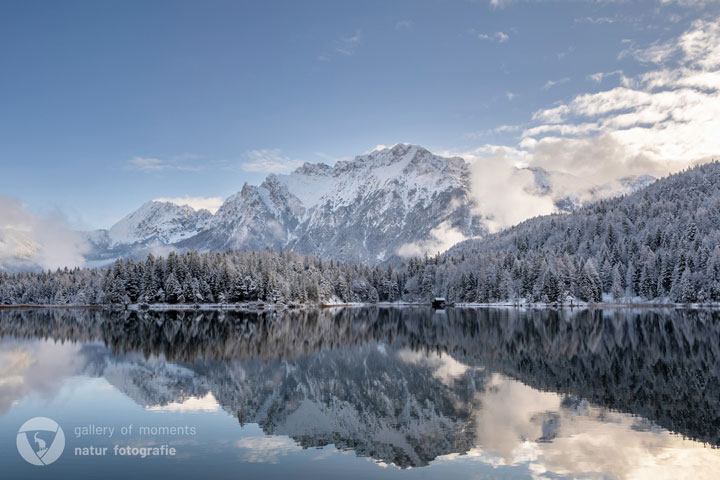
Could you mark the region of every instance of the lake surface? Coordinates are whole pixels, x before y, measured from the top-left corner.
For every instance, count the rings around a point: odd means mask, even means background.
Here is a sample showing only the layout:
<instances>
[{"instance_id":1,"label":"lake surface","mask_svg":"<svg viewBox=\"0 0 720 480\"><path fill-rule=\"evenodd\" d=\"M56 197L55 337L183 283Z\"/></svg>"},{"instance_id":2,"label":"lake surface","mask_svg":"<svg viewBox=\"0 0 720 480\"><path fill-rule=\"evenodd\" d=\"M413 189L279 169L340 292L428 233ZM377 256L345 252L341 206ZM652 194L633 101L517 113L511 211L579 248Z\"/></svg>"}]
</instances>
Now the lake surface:
<instances>
[{"instance_id":1,"label":"lake surface","mask_svg":"<svg viewBox=\"0 0 720 480\"><path fill-rule=\"evenodd\" d=\"M636 310L576 311L485 309L356 308L253 313L208 312L126 313L80 310L0 310L0 478L19 478L188 478L389 478L495 479L533 478L702 479L720 476L720 312L683 310L643 311ZM61 427L66 446L57 460L45 466L30 465L19 454L17 444L25 437L40 461L60 441L59 434L33 425L17 431L33 417L49 417ZM36 435L48 450L41 450Z\"/></svg>"}]
</instances>

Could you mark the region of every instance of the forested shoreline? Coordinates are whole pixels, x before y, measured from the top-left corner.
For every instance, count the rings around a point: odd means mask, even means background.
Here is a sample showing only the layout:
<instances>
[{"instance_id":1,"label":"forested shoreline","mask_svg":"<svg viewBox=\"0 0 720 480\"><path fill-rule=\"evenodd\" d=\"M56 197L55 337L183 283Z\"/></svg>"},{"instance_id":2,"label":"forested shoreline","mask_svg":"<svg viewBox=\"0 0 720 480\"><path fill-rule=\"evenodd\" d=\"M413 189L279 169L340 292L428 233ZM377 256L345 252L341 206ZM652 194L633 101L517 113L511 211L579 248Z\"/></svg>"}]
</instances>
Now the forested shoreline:
<instances>
[{"instance_id":1,"label":"forested shoreline","mask_svg":"<svg viewBox=\"0 0 720 480\"><path fill-rule=\"evenodd\" d=\"M170 253L166 258L149 255L145 260L119 259L111 267L62 269L51 272L0 273L0 305L227 305L254 302L278 304L321 304L398 302L427 302L439 295L451 302L528 304L539 303L554 305L615 303L712 304L720 302L720 163L712 162L662 179L634 194L595 202L571 214L559 214L535 218L497 234L459 244L441 255L412 258L398 266L367 266L322 259L289 251L243 251Z\"/></svg>"},{"instance_id":2,"label":"forested shoreline","mask_svg":"<svg viewBox=\"0 0 720 480\"><path fill-rule=\"evenodd\" d=\"M406 289L412 291L416 282L421 290L446 291L449 300L461 302L487 302L506 301L562 303L579 300L590 303L720 303L720 162L711 162L662 179L631 195L607 199L590 204L571 214L556 214L532 219L484 239L467 241L453 247L428 269L414 260L409 263Z\"/></svg>"},{"instance_id":3,"label":"forested shoreline","mask_svg":"<svg viewBox=\"0 0 720 480\"><path fill-rule=\"evenodd\" d=\"M0 275L0 304L87 305L151 304L227 304L247 302L318 304L324 302L372 302L400 299L397 276L392 268L382 269L324 260L287 251L276 252L265 250L258 252L246 251L170 253L167 258L150 255L143 261L117 260L112 267L101 269L62 269L54 272L7 274Z\"/></svg>"}]
</instances>

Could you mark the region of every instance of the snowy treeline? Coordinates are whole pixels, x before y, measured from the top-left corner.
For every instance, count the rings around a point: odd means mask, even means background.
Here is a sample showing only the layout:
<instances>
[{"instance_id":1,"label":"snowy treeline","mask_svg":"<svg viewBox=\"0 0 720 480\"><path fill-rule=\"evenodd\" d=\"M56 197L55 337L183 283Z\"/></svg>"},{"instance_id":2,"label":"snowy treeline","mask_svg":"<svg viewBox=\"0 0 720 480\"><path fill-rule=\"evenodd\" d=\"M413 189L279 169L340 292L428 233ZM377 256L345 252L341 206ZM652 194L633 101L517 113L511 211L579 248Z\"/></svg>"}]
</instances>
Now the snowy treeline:
<instances>
[{"instance_id":1,"label":"snowy treeline","mask_svg":"<svg viewBox=\"0 0 720 480\"><path fill-rule=\"evenodd\" d=\"M659 300L686 303L720 301L720 163L713 162L667 177L629 196L598 201L570 214L560 214L535 218L484 239L462 242L438 257L410 261L404 290L405 297L422 298L443 294L453 301L469 302L526 301L567 302L572 298L588 302L642 300Z\"/></svg>"},{"instance_id":2,"label":"snowy treeline","mask_svg":"<svg viewBox=\"0 0 720 480\"><path fill-rule=\"evenodd\" d=\"M79 305L153 303L183 304L208 303L228 303L252 301L315 303L334 301L353 302L373 302L381 300L396 300L399 296L397 275L391 268L383 269L324 260L287 251L277 252L266 250L258 252L235 251L203 253L191 252L183 254L170 253L167 258L149 255L145 261L119 260L111 267L103 269L64 269L53 272L9 274L0 274L0 304L75 304Z\"/></svg>"},{"instance_id":3,"label":"snowy treeline","mask_svg":"<svg viewBox=\"0 0 720 480\"><path fill-rule=\"evenodd\" d=\"M171 254L166 258L149 256L145 261L120 260L106 269L67 269L43 273L0 274L0 304L229 303L251 301L315 303L330 302L427 301L438 294L456 302L490 302L525 301L558 303L579 300L588 302L656 300L678 302L720 302L720 163L714 162L665 178L629 196L602 200L572 213L539 217L483 239L463 242L441 256L410 259L396 271L390 267L372 267L324 260L287 251L241 251Z\"/></svg>"}]
</instances>

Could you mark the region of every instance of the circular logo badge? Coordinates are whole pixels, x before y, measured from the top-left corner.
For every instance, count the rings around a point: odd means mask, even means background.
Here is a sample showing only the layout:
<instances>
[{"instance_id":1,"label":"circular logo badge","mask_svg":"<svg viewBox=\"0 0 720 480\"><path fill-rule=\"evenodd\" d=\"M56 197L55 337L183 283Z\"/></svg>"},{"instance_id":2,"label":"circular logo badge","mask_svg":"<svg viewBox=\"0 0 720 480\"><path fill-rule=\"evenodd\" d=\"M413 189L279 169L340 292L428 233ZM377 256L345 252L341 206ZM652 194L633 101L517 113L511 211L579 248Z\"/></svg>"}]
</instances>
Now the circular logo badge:
<instances>
[{"instance_id":1,"label":"circular logo badge","mask_svg":"<svg viewBox=\"0 0 720 480\"><path fill-rule=\"evenodd\" d=\"M36 417L29 420L22 425L18 431L17 438L17 447L19 452L23 459L34 465L41 466L49 465L58 459L63 452L65 445L65 438L63 430L56 422L49 418L43 417Z\"/></svg>"}]
</instances>

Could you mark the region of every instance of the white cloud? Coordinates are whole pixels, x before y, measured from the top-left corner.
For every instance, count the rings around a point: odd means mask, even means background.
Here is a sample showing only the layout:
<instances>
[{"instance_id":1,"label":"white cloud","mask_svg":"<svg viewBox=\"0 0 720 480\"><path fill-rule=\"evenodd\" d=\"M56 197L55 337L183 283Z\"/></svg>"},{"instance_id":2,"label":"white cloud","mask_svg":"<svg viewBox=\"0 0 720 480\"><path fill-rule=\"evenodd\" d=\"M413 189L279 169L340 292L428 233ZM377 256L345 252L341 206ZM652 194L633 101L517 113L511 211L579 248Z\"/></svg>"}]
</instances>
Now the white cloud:
<instances>
[{"instance_id":1,"label":"white cloud","mask_svg":"<svg viewBox=\"0 0 720 480\"><path fill-rule=\"evenodd\" d=\"M512 101L513 99L517 97L517 94L512 92L507 91L506 94L506 98L507 96L508 101Z\"/></svg>"},{"instance_id":2,"label":"white cloud","mask_svg":"<svg viewBox=\"0 0 720 480\"><path fill-rule=\"evenodd\" d=\"M717 0L657 0L660 5L676 5L684 7L705 7L711 5L717 4ZM488 0L488 4L491 9L501 9L516 3L551 3L551 0ZM600 24L611 23L624 20L622 18L608 17L581 17L575 19L575 22L587 22ZM627 3L627 0L577 0L580 2L595 4Z\"/></svg>"},{"instance_id":3,"label":"white cloud","mask_svg":"<svg viewBox=\"0 0 720 480\"><path fill-rule=\"evenodd\" d=\"M198 171L202 169L202 165L196 162L203 157L193 154L182 154L166 158L137 156L132 158L128 163L129 169L145 172L159 172L169 170L192 171Z\"/></svg>"},{"instance_id":4,"label":"white cloud","mask_svg":"<svg viewBox=\"0 0 720 480\"><path fill-rule=\"evenodd\" d=\"M517 169L526 163L524 155L513 149L498 148L490 155L479 158L471 159L472 184L471 189L477 202L477 212L485 219L485 223L491 233L518 223L528 218L552 213L554 209L553 199L546 197L541 197L535 191L535 182L533 172Z\"/></svg>"},{"instance_id":5,"label":"white cloud","mask_svg":"<svg viewBox=\"0 0 720 480\"><path fill-rule=\"evenodd\" d=\"M517 125L501 125L492 129L493 134L494 133L504 133L517 131L521 129L521 127Z\"/></svg>"},{"instance_id":6,"label":"white cloud","mask_svg":"<svg viewBox=\"0 0 720 480\"><path fill-rule=\"evenodd\" d=\"M489 6L492 8L503 8L515 2L513 1L515 0L489 0Z\"/></svg>"},{"instance_id":7,"label":"white cloud","mask_svg":"<svg viewBox=\"0 0 720 480\"><path fill-rule=\"evenodd\" d=\"M592 74L588 75L586 78L593 81L597 83L602 83L604 79L617 75L623 76L623 70L616 70L611 72L599 72Z\"/></svg>"},{"instance_id":8,"label":"white cloud","mask_svg":"<svg viewBox=\"0 0 720 480\"><path fill-rule=\"evenodd\" d=\"M564 77L557 80L548 80L543 87L543 89L547 90L557 85L563 84L569 82L571 78L567 77Z\"/></svg>"},{"instance_id":9,"label":"white cloud","mask_svg":"<svg viewBox=\"0 0 720 480\"><path fill-rule=\"evenodd\" d=\"M150 172L153 171L160 171L168 168L168 164L164 161L157 158L145 157L135 157L130 160L130 164L137 170Z\"/></svg>"},{"instance_id":10,"label":"white cloud","mask_svg":"<svg viewBox=\"0 0 720 480\"><path fill-rule=\"evenodd\" d=\"M517 167L538 167L547 171L553 191L587 200L591 190L601 187L609 192L623 176L647 174L661 176L720 156L720 57L720 21L695 21L687 31L675 39L643 49L628 50L630 57L643 61L650 59L659 66L634 77L626 77L619 71L591 75L589 79L598 82L617 75L619 85L596 92L577 95L569 101L536 111L532 116L533 123L523 127L517 145L485 145L460 155L470 161L473 174L472 190L488 227L493 231L512 225L533 216L552 212L554 208L550 199L536 195L533 175L527 170L518 173ZM508 131L518 127L502 125L495 129L469 135L475 137ZM547 86L557 85L558 81L551 81Z\"/></svg>"},{"instance_id":11,"label":"white cloud","mask_svg":"<svg viewBox=\"0 0 720 480\"><path fill-rule=\"evenodd\" d=\"M561 52L560 51L557 55L558 60L562 60L563 59L575 51L575 47L574 46L570 46L565 50Z\"/></svg>"},{"instance_id":12,"label":"white cloud","mask_svg":"<svg viewBox=\"0 0 720 480\"><path fill-rule=\"evenodd\" d=\"M358 30L354 35L342 38L337 41L334 50L338 53L345 55L353 55L358 45L360 44L362 36L360 31Z\"/></svg>"},{"instance_id":13,"label":"white cloud","mask_svg":"<svg viewBox=\"0 0 720 480\"><path fill-rule=\"evenodd\" d=\"M658 64L670 59L670 57L677 52L676 46L669 42L657 42L654 44L642 49L635 48L631 46L621 51L618 55L618 59L623 59L632 56L637 60L644 63L656 63Z\"/></svg>"},{"instance_id":14,"label":"white cloud","mask_svg":"<svg viewBox=\"0 0 720 480\"><path fill-rule=\"evenodd\" d=\"M621 86L598 92L579 95L567 103L534 112L533 119L542 123L525 131L523 137L535 137L538 146L558 145L565 135L577 136L593 135L612 145L616 153L657 172L666 173L680 169L695 162L706 160L720 153L720 139L714 132L720 131L720 26L718 22L695 21L690 29L675 39L643 49L632 49L632 55L639 60L657 64L661 67L632 78L621 77Z\"/></svg>"},{"instance_id":15,"label":"white cloud","mask_svg":"<svg viewBox=\"0 0 720 480\"><path fill-rule=\"evenodd\" d=\"M0 270L22 264L29 264L38 265L45 269L80 266L84 264L83 254L87 252L88 246L84 239L70 228L65 218L58 212L46 217L40 217L29 212L20 202L13 198L0 195Z\"/></svg>"},{"instance_id":16,"label":"white cloud","mask_svg":"<svg viewBox=\"0 0 720 480\"><path fill-rule=\"evenodd\" d=\"M412 29L414 23L410 20L401 20L396 23L395 28L397 30L408 30Z\"/></svg>"},{"instance_id":17,"label":"white cloud","mask_svg":"<svg viewBox=\"0 0 720 480\"><path fill-rule=\"evenodd\" d=\"M676 60L679 64L687 67L706 70L717 69L720 65L720 29L719 18L714 21L698 20L694 22L691 27L678 38L662 42L658 42L646 48L629 48L624 50L619 54L620 58L631 56L642 62L648 63L663 64Z\"/></svg>"},{"instance_id":18,"label":"white cloud","mask_svg":"<svg viewBox=\"0 0 720 480\"><path fill-rule=\"evenodd\" d=\"M487 40L500 43L505 43L510 39L509 35L501 31L490 34L482 33L478 34L478 38L483 40Z\"/></svg>"},{"instance_id":19,"label":"white cloud","mask_svg":"<svg viewBox=\"0 0 720 480\"><path fill-rule=\"evenodd\" d=\"M203 209L209 210L211 213L215 213L220 206L222 205L223 201L221 197L197 197L186 195L182 197L162 197L154 199L154 201L169 202L182 206L187 205L196 210Z\"/></svg>"},{"instance_id":20,"label":"white cloud","mask_svg":"<svg viewBox=\"0 0 720 480\"><path fill-rule=\"evenodd\" d=\"M685 7L702 7L708 5L716 4L718 0L659 0L661 4L665 5L674 4Z\"/></svg>"},{"instance_id":21,"label":"white cloud","mask_svg":"<svg viewBox=\"0 0 720 480\"><path fill-rule=\"evenodd\" d=\"M247 152L246 156L249 160L241 163L241 167L244 171L251 172L274 173L288 173L297 168L303 165L303 161L291 158L283 155L280 149L259 149Z\"/></svg>"},{"instance_id":22,"label":"white cloud","mask_svg":"<svg viewBox=\"0 0 720 480\"><path fill-rule=\"evenodd\" d=\"M574 21L576 23L581 23L602 24L611 24L616 22L619 20L615 17L591 17L583 17L575 18Z\"/></svg>"},{"instance_id":23,"label":"white cloud","mask_svg":"<svg viewBox=\"0 0 720 480\"><path fill-rule=\"evenodd\" d=\"M332 41L328 49L327 49L316 58L321 61L330 61L333 57L342 56L353 56L362 41L363 35L362 30L357 30L354 34L348 36L344 36Z\"/></svg>"},{"instance_id":24,"label":"white cloud","mask_svg":"<svg viewBox=\"0 0 720 480\"><path fill-rule=\"evenodd\" d=\"M458 228L451 227L449 222L444 222L439 225L430 231L429 238L423 241L408 243L401 246L397 249L397 254L402 257L414 257L421 256L425 254L433 255L439 252L441 253L447 250L454 245L468 239Z\"/></svg>"},{"instance_id":25,"label":"white cloud","mask_svg":"<svg viewBox=\"0 0 720 480\"><path fill-rule=\"evenodd\" d=\"M473 132L466 133L465 136L471 138L483 138L489 135L495 135L503 133L508 133L520 131L522 127L518 125L500 125L500 126L490 129ZM440 154L453 156L459 153L448 151L446 152L439 152ZM461 156L464 154L459 154Z\"/></svg>"}]
</instances>

